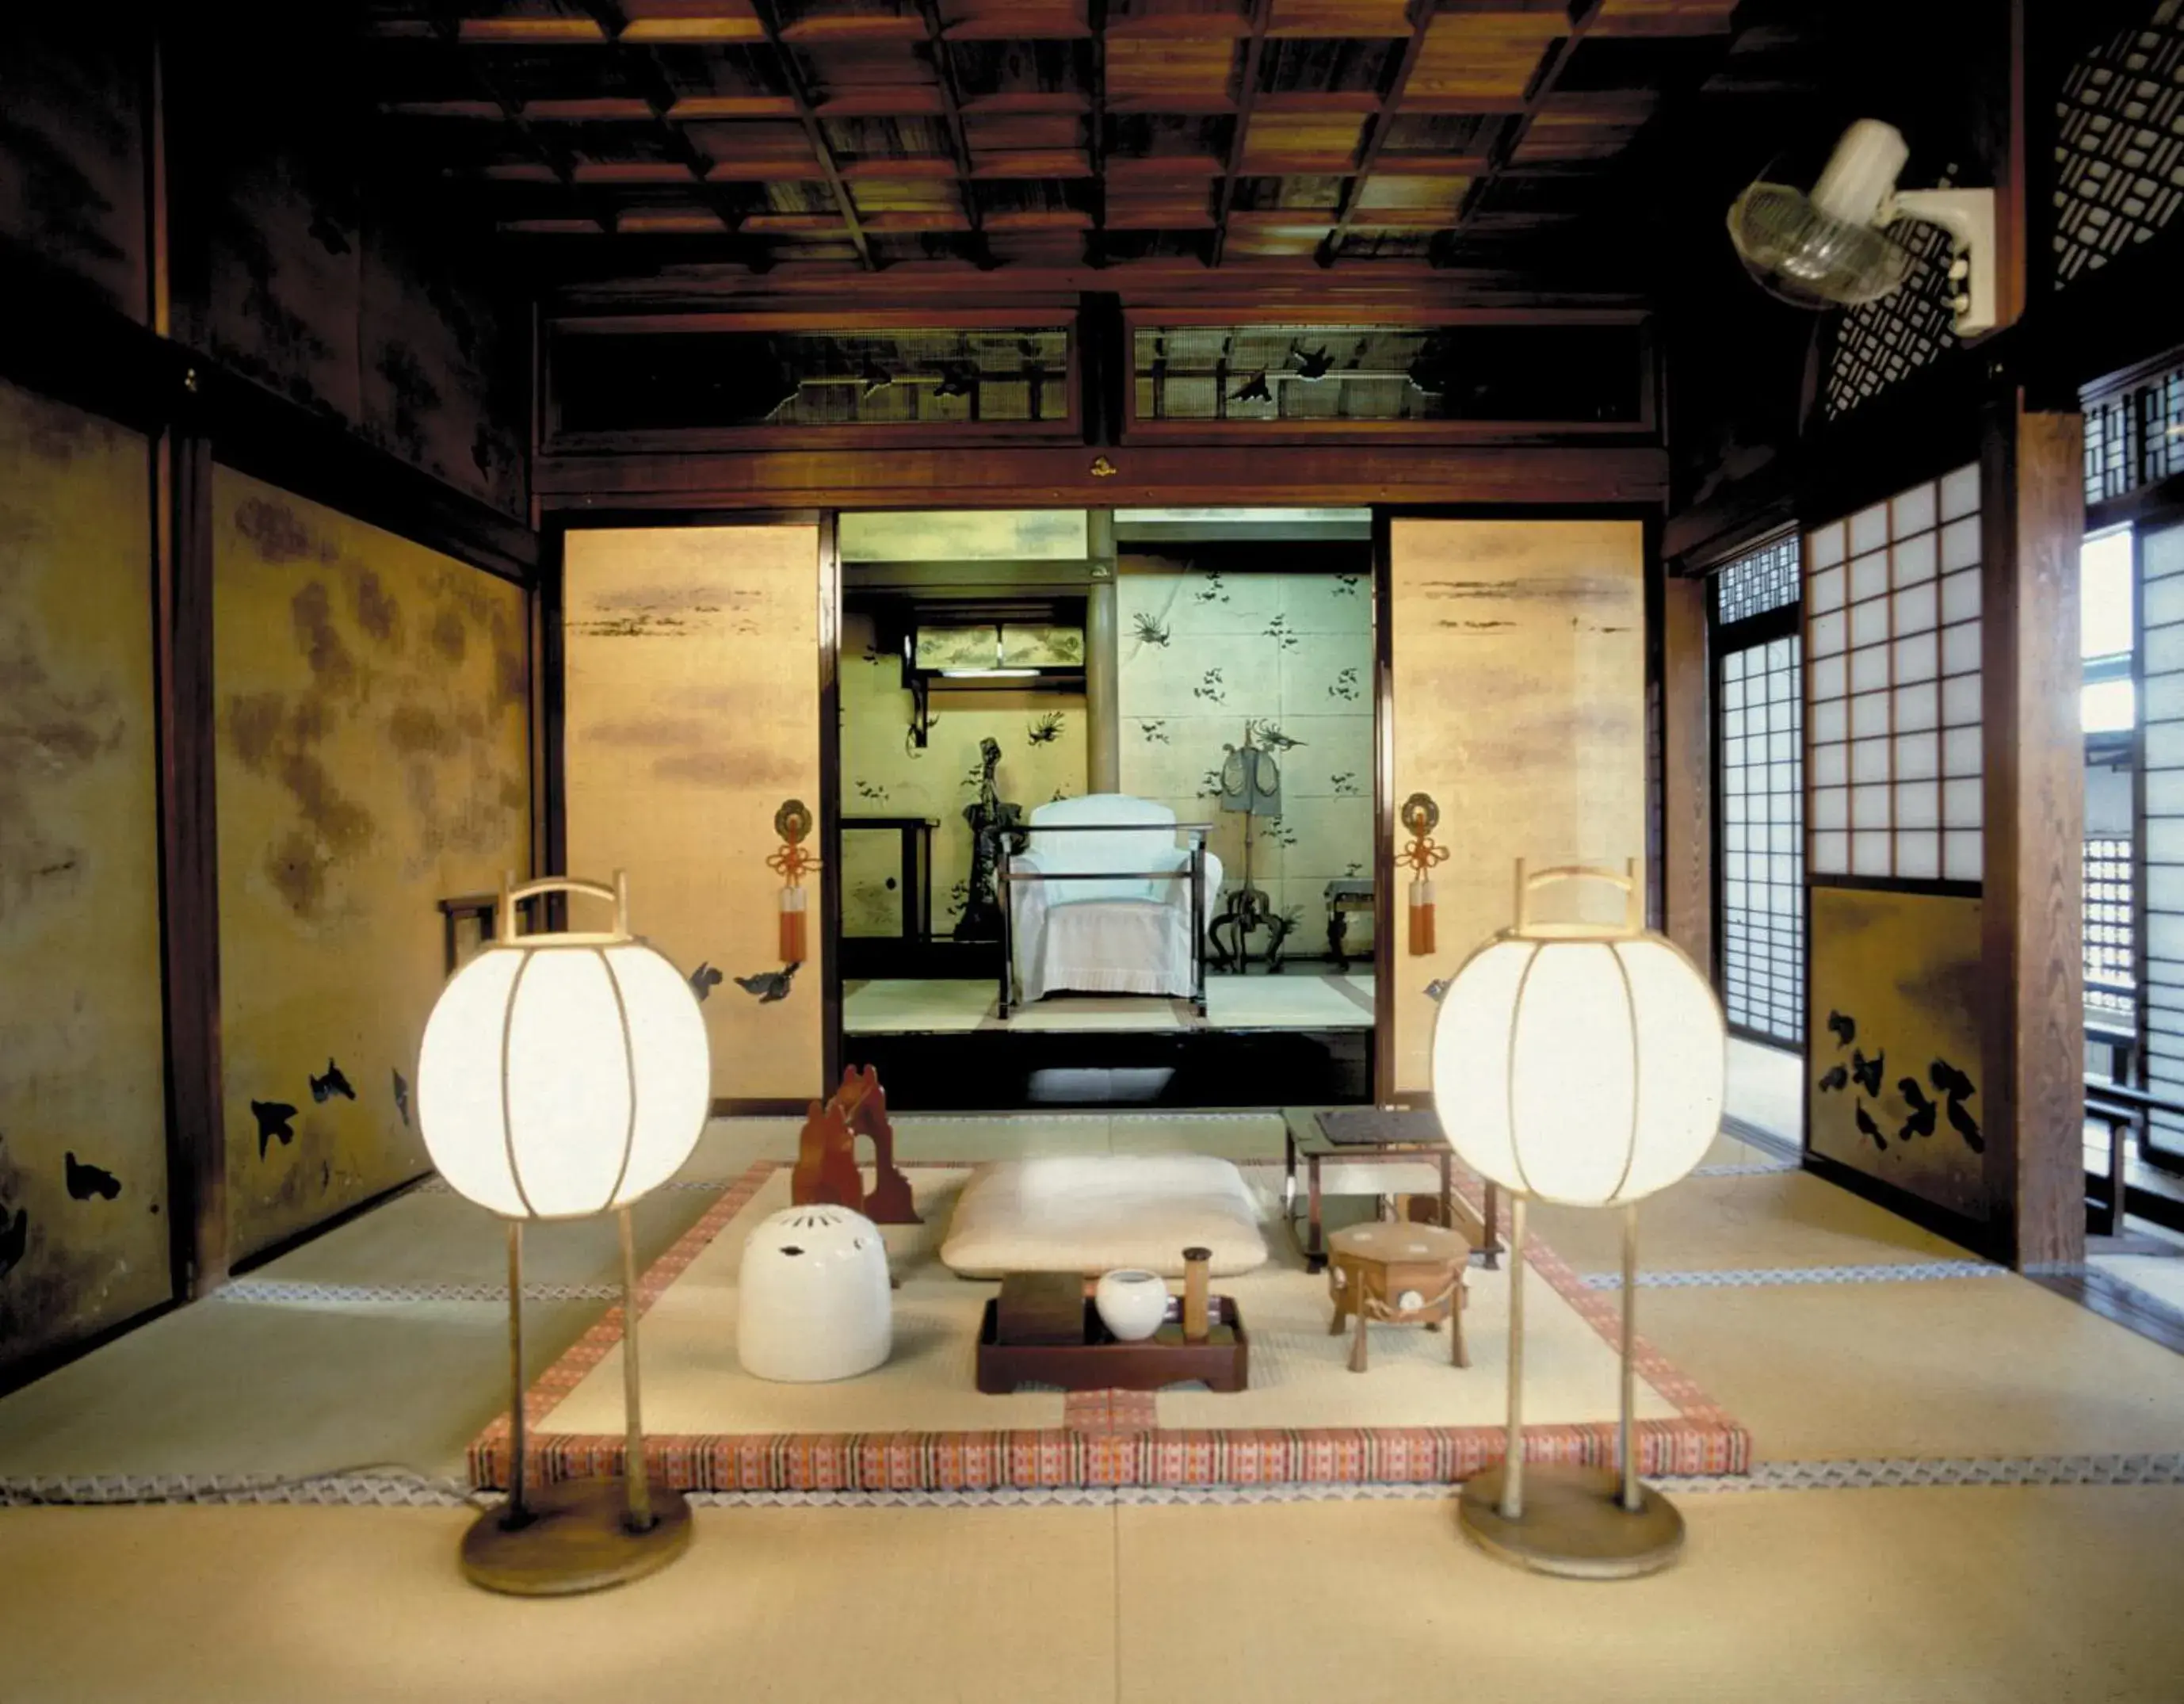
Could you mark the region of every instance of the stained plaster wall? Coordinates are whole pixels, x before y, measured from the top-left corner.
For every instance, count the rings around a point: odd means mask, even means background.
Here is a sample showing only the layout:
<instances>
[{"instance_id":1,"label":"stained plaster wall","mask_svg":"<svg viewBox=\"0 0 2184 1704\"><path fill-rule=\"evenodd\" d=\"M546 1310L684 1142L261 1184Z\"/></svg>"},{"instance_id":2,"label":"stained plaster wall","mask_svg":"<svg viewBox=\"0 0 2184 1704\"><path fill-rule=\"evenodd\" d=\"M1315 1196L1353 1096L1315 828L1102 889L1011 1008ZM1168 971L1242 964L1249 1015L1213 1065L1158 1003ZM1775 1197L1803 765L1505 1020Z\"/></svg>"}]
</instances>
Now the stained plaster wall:
<instances>
[{"instance_id":1,"label":"stained plaster wall","mask_svg":"<svg viewBox=\"0 0 2184 1704\"><path fill-rule=\"evenodd\" d=\"M427 1168L409 1096L422 1027L444 979L441 899L494 889L504 873L528 874L530 830L526 613L521 590L436 553L221 467L214 477L214 617L222 1040L232 1248L242 1257Z\"/></svg>"},{"instance_id":2,"label":"stained plaster wall","mask_svg":"<svg viewBox=\"0 0 2184 1704\"><path fill-rule=\"evenodd\" d=\"M148 546L148 445L139 435L0 383L0 1366L122 1321L169 1298L154 718Z\"/></svg>"},{"instance_id":3,"label":"stained plaster wall","mask_svg":"<svg viewBox=\"0 0 2184 1704\"><path fill-rule=\"evenodd\" d=\"M1288 949L1306 954L1326 950L1326 883L1335 877L1369 876L1373 860L1373 593L1369 574L1206 571L1179 558L1123 555L1118 574L1120 771L1123 791L1168 802L1182 820L1214 822L1209 844L1223 860L1226 883L1240 885L1244 877L1243 816L1217 811L1217 775L1227 746L1242 744L1247 725L1273 734L1284 805L1279 820L1258 819L1252 830L1251 883L1298 920ZM1370 916L1352 915L1345 950L1369 952ZM1254 937L1253 951L1264 950L1265 934Z\"/></svg>"},{"instance_id":4,"label":"stained plaster wall","mask_svg":"<svg viewBox=\"0 0 2184 1704\"><path fill-rule=\"evenodd\" d=\"M808 525L575 531L566 543L567 854L571 874L604 877L618 867L629 872L633 926L689 974L707 967L714 979L701 980L716 1099L799 1102L820 1094L823 1064L821 878L805 878L809 961L788 976L778 955L778 877L765 861L781 846L774 817L785 799L798 799L816 816L827 805L819 790L819 573L817 528ZM806 849L816 854L823 842L816 823Z\"/></svg>"},{"instance_id":5,"label":"stained plaster wall","mask_svg":"<svg viewBox=\"0 0 2184 1704\"><path fill-rule=\"evenodd\" d=\"M934 820L933 916L935 933L947 934L965 908L972 837L962 811L978 799L982 739L993 737L1003 749L996 779L1002 797L1029 811L1039 805L1085 792L1087 773L1085 702L1081 693L934 691L928 743L920 749L909 738L914 701L902 682L899 652L878 646L872 617L851 610L844 616L841 678L843 815L919 816ZM874 831L844 835L844 933L861 936L897 936L903 925L900 838L893 833Z\"/></svg>"}]
</instances>

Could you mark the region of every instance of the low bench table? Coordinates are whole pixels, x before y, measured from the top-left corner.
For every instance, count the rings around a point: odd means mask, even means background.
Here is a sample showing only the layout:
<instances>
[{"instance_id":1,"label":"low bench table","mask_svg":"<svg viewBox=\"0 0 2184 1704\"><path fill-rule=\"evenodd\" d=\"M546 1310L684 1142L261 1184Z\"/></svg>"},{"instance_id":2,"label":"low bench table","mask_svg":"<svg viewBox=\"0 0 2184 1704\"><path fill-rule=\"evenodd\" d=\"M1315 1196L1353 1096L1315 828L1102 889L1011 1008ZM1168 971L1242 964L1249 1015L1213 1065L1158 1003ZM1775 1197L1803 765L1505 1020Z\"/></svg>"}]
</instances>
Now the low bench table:
<instances>
[{"instance_id":1,"label":"low bench table","mask_svg":"<svg viewBox=\"0 0 2184 1704\"><path fill-rule=\"evenodd\" d=\"M1458 1214L1474 1219L1468 1205L1459 1201L1453 1189L1452 1154L1431 1111L1358 1108L1285 1108L1284 1215L1312 1273L1322 1271L1327 1263L1327 1245L1322 1216L1322 1167L1328 1160L1373 1163L1407 1158L1433 1161L1439 1166L1440 1222L1458 1229ZM1489 1269L1499 1268L1498 1189L1490 1179L1485 1185L1485 1217L1475 1240L1484 1251L1483 1262ZM1329 1136L1319 1121L1323 1109L1362 1127L1371 1139L1336 1141ZM1306 1212L1301 1231L1294 1210L1300 1159L1306 1168Z\"/></svg>"}]
</instances>

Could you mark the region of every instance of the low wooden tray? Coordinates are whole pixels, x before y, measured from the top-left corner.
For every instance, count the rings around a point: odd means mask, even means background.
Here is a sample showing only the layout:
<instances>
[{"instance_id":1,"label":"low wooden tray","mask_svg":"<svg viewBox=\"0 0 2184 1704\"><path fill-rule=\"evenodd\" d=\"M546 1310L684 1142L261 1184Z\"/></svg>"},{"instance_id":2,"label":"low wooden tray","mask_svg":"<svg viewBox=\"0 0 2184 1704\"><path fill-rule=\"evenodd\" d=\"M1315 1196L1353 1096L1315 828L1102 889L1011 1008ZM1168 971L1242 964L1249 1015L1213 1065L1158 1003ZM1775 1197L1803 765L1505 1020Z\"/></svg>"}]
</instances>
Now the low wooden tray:
<instances>
[{"instance_id":1,"label":"low wooden tray","mask_svg":"<svg viewBox=\"0 0 2184 1704\"><path fill-rule=\"evenodd\" d=\"M983 1394L1008 1394L1028 1382L1072 1390L1107 1389L1148 1390L1181 1382L1202 1381L1213 1391L1232 1393L1245 1389L1248 1382L1248 1339L1233 1297L1209 1297L1209 1332L1206 1343L1185 1343L1181 1334L1181 1298L1171 1297L1166 1322L1151 1339L1133 1343L1117 1341L1108 1334L1089 1298L1084 1303L1084 1341L1067 1344L1005 1344L996 1341L997 1300L986 1302L977 1350L977 1387Z\"/></svg>"}]
</instances>

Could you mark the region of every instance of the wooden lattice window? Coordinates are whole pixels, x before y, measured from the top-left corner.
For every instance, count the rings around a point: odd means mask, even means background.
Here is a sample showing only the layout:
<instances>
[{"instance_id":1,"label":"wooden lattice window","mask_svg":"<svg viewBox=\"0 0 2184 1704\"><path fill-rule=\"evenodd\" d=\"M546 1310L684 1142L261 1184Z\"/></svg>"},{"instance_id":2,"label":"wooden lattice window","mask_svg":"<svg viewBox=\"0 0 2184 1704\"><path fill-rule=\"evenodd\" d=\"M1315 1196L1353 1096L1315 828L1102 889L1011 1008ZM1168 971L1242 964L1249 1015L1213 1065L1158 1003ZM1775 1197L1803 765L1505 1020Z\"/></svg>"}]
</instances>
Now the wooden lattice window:
<instances>
[{"instance_id":1,"label":"wooden lattice window","mask_svg":"<svg viewBox=\"0 0 2184 1704\"><path fill-rule=\"evenodd\" d=\"M2184 361L2090 389L2084 397L2086 499L2089 504L2103 502L2184 473Z\"/></svg>"},{"instance_id":2,"label":"wooden lattice window","mask_svg":"<svg viewBox=\"0 0 2184 1704\"><path fill-rule=\"evenodd\" d=\"M2184 0L2159 0L2146 25L2120 33L2080 60L2070 71L2057 103L2054 281L2058 289L2104 265L2128 248L2151 237L2184 206Z\"/></svg>"},{"instance_id":3,"label":"wooden lattice window","mask_svg":"<svg viewBox=\"0 0 2184 1704\"><path fill-rule=\"evenodd\" d=\"M1911 253L1913 261L1903 286L1889 295L1844 310L1839 319L1825 385L1825 404L1829 418L1840 418L1956 346L1949 302L1954 288L1946 279L1953 253L1948 234L1937 226L1903 220L1889 228L1886 235Z\"/></svg>"}]
</instances>

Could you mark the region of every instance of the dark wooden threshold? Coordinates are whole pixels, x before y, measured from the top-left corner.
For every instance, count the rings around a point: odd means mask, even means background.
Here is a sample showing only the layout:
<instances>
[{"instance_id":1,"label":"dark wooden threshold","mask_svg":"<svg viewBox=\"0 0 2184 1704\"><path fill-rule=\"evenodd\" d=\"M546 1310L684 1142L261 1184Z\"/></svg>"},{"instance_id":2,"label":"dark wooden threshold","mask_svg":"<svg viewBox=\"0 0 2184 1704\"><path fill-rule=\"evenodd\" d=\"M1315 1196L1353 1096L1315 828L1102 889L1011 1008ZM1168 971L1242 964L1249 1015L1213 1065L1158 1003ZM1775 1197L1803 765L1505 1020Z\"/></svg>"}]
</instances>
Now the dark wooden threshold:
<instances>
[{"instance_id":1,"label":"dark wooden threshold","mask_svg":"<svg viewBox=\"0 0 2184 1704\"><path fill-rule=\"evenodd\" d=\"M809 1100L789 1098L715 1098L709 1116L715 1118L736 1117L801 1117L806 1115L813 1101L823 1098L823 1091Z\"/></svg>"},{"instance_id":2,"label":"dark wooden threshold","mask_svg":"<svg viewBox=\"0 0 2184 1704\"><path fill-rule=\"evenodd\" d=\"M86 1337L72 1339L37 1350L0 1367L0 1397L3 1397L48 1375L187 1304L180 1299L170 1299L105 1327Z\"/></svg>"},{"instance_id":3,"label":"dark wooden threshold","mask_svg":"<svg viewBox=\"0 0 2184 1704\"><path fill-rule=\"evenodd\" d=\"M2147 1292L2099 1268L2088 1266L2065 1270L2028 1272L2033 1282L2177 1353L2184 1354L2184 1313Z\"/></svg>"},{"instance_id":4,"label":"dark wooden threshold","mask_svg":"<svg viewBox=\"0 0 2184 1704\"><path fill-rule=\"evenodd\" d=\"M238 1275L259 1268L429 1182L437 1173L428 1170L349 1205L323 1219L289 1234L235 1261L230 1268L231 1275Z\"/></svg>"},{"instance_id":5,"label":"dark wooden threshold","mask_svg":"<svg viewBox=\"0 0 2184 1704\"><path fill-rule=\"evenodd\" d=\"M1799 1155L1807 1172L1870 1201L1984 1259L2009 1265L2008 1250L2001 1245L2004 1232L1932 1203L1808 1149Z\"/></svg>"}]
</instances>

